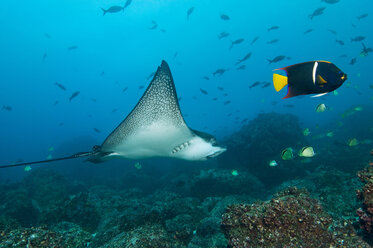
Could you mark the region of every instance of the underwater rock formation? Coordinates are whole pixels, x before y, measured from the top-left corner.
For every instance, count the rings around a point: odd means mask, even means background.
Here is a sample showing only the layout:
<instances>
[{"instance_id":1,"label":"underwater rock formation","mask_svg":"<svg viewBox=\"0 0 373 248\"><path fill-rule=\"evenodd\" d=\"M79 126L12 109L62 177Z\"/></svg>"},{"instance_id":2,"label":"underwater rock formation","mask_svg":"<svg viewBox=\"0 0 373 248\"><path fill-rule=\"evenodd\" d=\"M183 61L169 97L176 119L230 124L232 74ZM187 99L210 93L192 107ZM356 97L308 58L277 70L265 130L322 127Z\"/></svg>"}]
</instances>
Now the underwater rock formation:
<instances>
[{"instance_id":1,"label":"underwater rock formation","mask_svg":"<svg viewBox=\"0 0 373 248\"><path fill-rule=\"evenodd\" d=\"M130 233L136 236L138 231L143 230L149 231L155 229L162 229L168 240L171 236L172 241L177 241L177 243L184 244L188 243L197 224L204 214L196 207L202 203L199 200L187 197L183 198L171 192L160 191L148 196L144 196L141 192L132 190L132 191L113 192L103 195L100 191L103 189L97 189L98 191L94 193L102 195L100 201L103 223L101 223L97 231L98 234L93 241L95 246L98 247L109 243L113 244L118 240L120 236L126 237Z\"/></svg>"},{"instance_id":2,"label":"underwater rock formation","mask_svg":"<svg viewBox=\"0 0 373 248\"><path fill-rule=\"evenodd\" d=\"M310 197L307 191L298 189L294 187L279 193L270 201L266 202L250 204L251 205L244 204L230 205L222 216L221 227L229 243L228 247L234 248L243 247L278 247L279 244L282 247L335 247L339 245L347 245L344 247L370 247L362 241L356 238L356 234L350 229L344 231L335 229L333 232L332 219L322 208L318 201Z\"/></svg>"},{"instance_id":3,"label":"underwater rock formation","mask_svg":"<svg viewBox=\"0 0 373 248\"><path fill-rule=\"evenodd\" d=\"M182 214L177 216L172 219L167 220L165 224L166 230L170 233L172 233L174 238L185 244L188 244L192 237L195 226L195 223L192 216L188 214Z\"/></svg>"},{"instance_id":4,"label":"underwater rock formation","mask_svg":"<svg viewBox=\"0 0 373 248\"><path fill-rule=\"evenodd\" d=\"M373 162L369 162L368 167L358 172L358 176L364 184L362 189L357 190L358 199L362 201L363 206L357 210L357 214L359 217L360 226L365 232L373 242ZM373 149L371 153L373 157Z\"/></svg>"},{"instance_id":5,"label":"underwater rock formation","mask_svg":"<svg viewBox=\"0 0 373 248\"><path fill-rule=\"evenodd\" d=\"M42 222L50 224L57 223L64 221L72 222L79 225L86 231L90 232L94 232L98 226L100 221L100 217L94 205L90 200L87 192L81 192L77 194L69 196L69 197L59 201L55 206L44 213L42 220Z\"/></svg>"},{"instance_id":6,"label":"underwater rock formation","mask_svg":"<svg viewBox=\"0 0 373 248\"><path fill-rule=\"evenodd\" d=\"M320 166L303 178L284 182L280 186L276 187L272 190L272 195L291 186L296 186L299 188L306 188L313 198L318 199L323 207L324 210L328 212L334 220L339 220L348 218L353 219L356 217L355 211L360 205L356 197L356 189L360 187L361 184L355 173L350 173L338 170L333 167L325 166Z\"/></svg>"},{"instance_id":7,"label":"underwater rock formation","mask_svg":"<svg viewBox=\"0 0 373 248\"><path fill-rule=\"evenodd\" d=\"M141 232L150 234L156 231L162 234L162 240L165 242L163 247L207 247L226 248L227 242L220 228L220 218L227 205L242 202L248 203L253 201L251 197L243 196L209 197L202 200L198 198L188 197L182 197L174 193L161 190L149 195L145 195L140 191L135 190L115 191L102 188L93 188L91 194L96 196L98 204L96 208L100 210L101 222L97 230L97 235L92 239L92 247L122 247L126 240L137 240L134 244L131 243L129 247L150 247L147 240L138 238ZM154 245L158 242L154 240Z\"/></svg>"},{"instance_id":8,"label":"underwater rock formation","mask_svg":"<svg viewBox=\"0 0 373 248\"><path fill-rule=\"evenodd\" d=\"M120 234L104 245L99 248L120 248L124 247L131 248L180 248L185 246L178 244L176 239L169 235L166 230L162 226L158 224L150 225L141 226L135 229L128 232L124 232Z\"/></svg>"},{"instance_id":9,"label":"underwater rock formation","mask_svg":"<svg viewBox=\"0 0 373 248\"><path fill-rule=\"evenodd\" d=\"M65 198L69 196L71 186L65 178L59 174L48 168L41 168L39 169L34 169L25 177L21 183L23 189L27 190L28 197L32 199L37 202L38 206L41 210L48 209L52 205L56 203L56 200Z\"/></svg>"},{"instance_id":10,"label":"underwater rock formation","mask_svg":"<svg viewBox=\"0 0 373 248\"><path fill-rule=\"evenodd\" d=\"M232 173L231 169L201 167L200 169L179 173L167 171L168 175L161 178L148 178L163 181L151 191L147 187L133 188L125 184L122 188L99 185L88 187L76 182L70 182L51 171L39 172L37 168L20 183L0 186L0 247L26 247L28 241L34 247L115 247L162 247L189 248L212 247L217 248L240 247L275 247L279 244L300 247L322 247L321 242L337 247L369 247L355 232L352 217L357 207L351 199L356 199L354 190L359 183L357 177L331 168L321 167L304 178L283 183L281 190L271 201L251 203L260 198L268 199L269 195L260 180L250 172L240 169ZM296 184L309 188L313 196L318 197L328 206L324 209L304 190L293 188L283 190L285 186ZM185 189L178 193L172 190L176 187ZM21 212L12 212L12 208Z\"/></svg>"},{"instance_id":11,"label":"underwater rock formation","mask_svg":"<svg viewBox=\"0 0 373 248\"><path fill-rule=\"evenodd\" d=\"M87 231L92 232L97 228L100 219L94 206L90 200L88 192L83 186L72 183L69 184L62 176L50 170L38 169L31 172L22 182L6 185L0 187L0 223L0 227L9 228L9 226L26 227L30 227L45 224L49 226L64 221L72 222L81 226Z\"/></svg>"},{"instance_id":12,"label":"underwater rock formation","mask_svg":"<svg viewBox=\"0 0 373 248\"><path fill-rule=\"evenodd\" d=\"M331 217L322 211L321 207L315 200L311 199L305 191L298 190L295 188L291 188L269 201L271 202L248 205L237 205L229 206L222 219L222 227L231 247L248 247L275 246L279 244L286 246L291 245L309 247L319 247L323 244L332 244L332 235L327 230L332 221ZM317 234L318 238L315 242L313 238Z\"/></svg>"},{"instance_id":13,"label":"underwater rock formation","mask_svg":"<svg viewBox=\"0 0 373 248\"><path fill-rule=\"evenodd\" d=\"M50 248L50 247L57 248L81 248L88 247L91 237L89 233L83 231L77 226L69 226L68 230L51 230L45 227L20 228L16 229L1 231L0 234L0 246L3 248L23 248L27 247Z\"/></svg>"},{"instance_id":14,"label":"underwater rock formation","mask_svg":"<svg viewBox=\"0 0 373 248\"><path fill-rule=\"evenodd\" d=\"M0 215L4 221L7 223L12 220L14 221L19 225L25 227L29 227L38 221L40 214L39 208L38 208L36 203L30 198L26 189L12 186L6 186L1 189L0 206Z\"/></svg>"},{"instance_id":15,"label":"underwater rock formation","mask_svg":"<svg viewBox=\"0 0 373 248\"><path fill-rule=\"evenodd\" d=\"M300 147L308 145L303 134L297 117L290 114L280 114L272 112L259 115L241 128L241 130L235 133L225 141L228 147L227 151L218 158L220 167L234 169L245 169L257 176L266 185L276 185L297 175L302 175L303 170L300 169L299 166L295 166L294 161L286 161L282 162L280 156L282 151L288 147ZM271 167L268 164L270 160L281 161L281 166Z\"/></svg>"}]
</instances>

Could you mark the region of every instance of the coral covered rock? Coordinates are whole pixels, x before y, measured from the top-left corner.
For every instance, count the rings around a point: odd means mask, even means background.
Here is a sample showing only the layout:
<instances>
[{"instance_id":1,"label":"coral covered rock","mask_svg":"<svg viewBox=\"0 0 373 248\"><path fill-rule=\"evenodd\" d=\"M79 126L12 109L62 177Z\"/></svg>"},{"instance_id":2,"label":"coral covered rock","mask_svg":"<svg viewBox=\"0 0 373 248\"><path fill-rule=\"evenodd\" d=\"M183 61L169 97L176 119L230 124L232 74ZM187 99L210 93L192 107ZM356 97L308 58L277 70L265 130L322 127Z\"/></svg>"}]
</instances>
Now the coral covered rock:
<instances>
[{"instance_id":1,"label":"coral covered rock","mask_svg":"<svg viewBox=\"0 0 373 248\"><path fill-rule=\"evenodd\" d=\"M185 244L186 244L191 240L195 226L195 224L192 216L185 214L181 214L183 215L179 215L172 219L167 220L165 224L166 230L171 234L172 234L175 239L179 240Z\"/></svg>"},{"instance_id":2,"label":"coral covered rock","mask_svg":"<svg viewBox=\"0 0 373 248\"><path fill-rule=\"evenodd\" d=\"M95 194L100 195L101 200L97 199L100 204L101 214L102 215L101 222L97 230L97 235L93 241L94 246L98 247L110 242L116 243L113 241L124 233L134 232L136 230L146 230L151 226L158 225L174 240L181 244L186 244L191 238L194 229L196 230L200 219L207 214L198 207L201 203L198 199L187 197L183 198L173 193L164 191L160 191L148 196L144 196L141 192L132 190L130 191L104 193L102 190L97 188ZM138 229L143 226L145 229Z\"/></svg>"},{"instance_id":3,"label":"coral covered rock","mask_svg":"<svg viewBox=\"0 0 373 248\"><path fill-rule=\"evenodd\" d=\"M318 199L322 205L324 210L328 212L334 220L338 220L348 218L355 218L355 211L360 205L355 195L356 188L359 188L361 184L355 173L350 173L338 170L333 167L325 166L320 166L303 178L285 182L279 186L273 189L272 193L278 192L287 188L295 185L299 188L305 188L310 192L311 196Z\"/></svg>"},{"instance_id":4,"label":"coral covered rock","mask_svg":"<svg viewBox=\"0 0 373 248\"><path fill-rule=\"evenodd\" d=\"M93 203L89 198L89 193L82 185L74 183L69 183L65 178L50 170L46 169L35 169L19 183L15 183L6 185L0 187L0 230L16 226L27 227L36 226L42 224L53 225L62 221L68 221L79 225L89 232L94 232L98 225L100 218Z\"/></svg>"},{"instance_id":5,"label":"coral covered rock","mask_svg":"<svg viewBox=\"0 0 373 248\"><path fill-rule=\"evenodd\" d=\"M22 184L23 188L28 191L28 197L34 199L38 204L41 209L46 209L55 204L59 200L64 198L68 196L70 190L69 189L71 186L65 178L59 174L47 168L42 168L33 170L23 179Z\"/></svg>"},{"instance_id":6,"label":"coral covered rock","mask_svg":"<svg viewBox=\"0 0 373 248\"><path fill-rule=\"evenodd\" d=\"M332 218L326 213L315 199L310 198L307 191L294 188L289 188L275 196L271 201L247 205L243 204L232 205L228 207L222 218L222 228L225 235L229 241L229 247L311 247L332 247L336 246L342 242L338 235L343 232L331 232ZM351 235L343 233L344 238L346 239ZM357 236L353 232L351 236ZM348 243L344 239L342 243ZM356 246L347 246L351 248ZM364 248L369 246L360 246Z\"/></svg>"},{"instance_id":7,"label":"coral covered rock","mask_svg":"<svg viewBox=\"0 0 373 248\"><path fill-rule=\"evenodd\" d=\"M87 192L82 192L75 195L73 195L59 202L55 207L51 209L43 215L43 221L49 224L56 223L62 221L68 221L79 225L85 230L90 232L94 232L98 226L100 221L100 217L93 203L89 200Z\"/></svg>"},{"instance_id":8,"label":"coral covered rock","mask_svg":"<svg viewBox=\"0 0 373 248\"><path fill-rule=\"evenodd\" d=\"M205 237L201 235L195 235L191 241L188 245L187 248L197 248L206 247L211 248L226 248L227 246L227 241L223 234L220 232L211 236Z\"/></svg>"},{"instance_id":9,"label":"coral covered rock","mask_svg":"<svg viewBox=\"0 0 373 248\"><path fill-rule=\"evenodd\" d=\"M128 232L124 232L118 235L104 245L99 248L120 248L124 247L131 248L173 248L184 247L179 244L177 244L175 239L167 233L165 229L161 225L156 224L152 225L147 225L139 227L133 230Z\"/></svg>"},{"instance_id":10,"label":"coral covered rock","mask_svg":"<svg viewBox=\"0 0 373 248\"><path fill-rule=\"evenodd\" d=\"M359 199L363 202L363 207L357 210L357 213L359 217L360 222L360 226L366 233L370 235L372 240L373 230L373 162L370 162L368 167L358 172L358 176L363 183L365 184L361 190L357 190L357 195Z\"/></svg>"},{"instance_id":11,"label":"coral covered rock","mask_svg":"<svg viewBox=\"0 0 373 248\"><path fill-rule=\"evenodd\" d=\"M22 188L16 188L8 191L4 194L4 198L1 200L5 203L0 205L0 215L4 219L9 219L9 218L14 220L22 226L27 227L31 226L33 223L37 223L40 213L37 205L29 196L26 190Z\"/></svg>"},{"instance_id":12,"label":"coral covered rock","mask_svg":"<svg viewBox=\"0 0 373 248\"><path fill-rule=\"evenodd\" d=\"M0 232L0 247L5 248L23 248L27 247L50 248L50 247L57 248L82 248L88 246L91 235L83 231L79 227L71 228L67 231L62 232L54 231L50 230L45 227L33 227L31 228L24 228L14 229L10 231L4 231Z\"/></svg>"}]
</instances>

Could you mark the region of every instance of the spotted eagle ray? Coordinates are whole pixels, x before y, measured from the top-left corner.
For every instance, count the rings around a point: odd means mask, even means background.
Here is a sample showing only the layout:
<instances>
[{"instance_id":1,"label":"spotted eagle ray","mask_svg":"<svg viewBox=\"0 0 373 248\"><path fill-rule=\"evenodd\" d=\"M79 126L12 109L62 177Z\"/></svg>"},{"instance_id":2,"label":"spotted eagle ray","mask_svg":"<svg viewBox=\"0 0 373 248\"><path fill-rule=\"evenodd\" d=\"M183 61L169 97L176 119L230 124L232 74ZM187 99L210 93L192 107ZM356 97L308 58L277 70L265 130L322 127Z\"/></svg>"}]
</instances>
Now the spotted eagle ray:
<instances>
[{"instance_id":1,"label":"spotted eagle ray","mask_svg":"<svg viewBox=\"0 0 373 248\"><path fill-rule=\"evenodd\" d=\"M205 160L215 157L224 152L226 148L218 146L217 142L212 135L189 128L185 122L181 113L174 83L171 72L167 63L163 60L145 92L135 107L122 122L104 141L101 146L94 146L93 151L77 153L71 156L46 160L15 164L0 166L2 168L44 163L55 161L86 157L88 161L95 163L103 162L112 158L142 159L156 157L167 157L195 161Z\"/></svg>"}]
</instances>

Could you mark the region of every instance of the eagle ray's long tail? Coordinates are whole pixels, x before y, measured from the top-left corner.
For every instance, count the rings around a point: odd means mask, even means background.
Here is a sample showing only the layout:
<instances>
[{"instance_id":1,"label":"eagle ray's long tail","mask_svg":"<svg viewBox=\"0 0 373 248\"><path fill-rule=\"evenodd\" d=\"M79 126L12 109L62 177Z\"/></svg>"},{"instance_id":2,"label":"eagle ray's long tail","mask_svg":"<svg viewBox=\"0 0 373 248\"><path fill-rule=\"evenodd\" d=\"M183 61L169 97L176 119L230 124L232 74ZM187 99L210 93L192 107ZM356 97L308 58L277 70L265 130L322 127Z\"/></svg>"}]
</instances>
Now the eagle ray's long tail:
<instances>
[{"instance_id":1,"label":"eagle ray's long tail","mask_svg":"<svg viewBox=\"0 0 373 248\"><path fill-rule=\"evenodd\" d=\"M15 164L2 165L1 164L0 169L14 167L25 166L29 165L47 163L57 161L73 159L85 157L91 156L96 154L95 150L90 152L83 152L77 153L73 155L66 157L64 157L52 159L37 161L28 162Z\"/></svg>"}]
</instances>

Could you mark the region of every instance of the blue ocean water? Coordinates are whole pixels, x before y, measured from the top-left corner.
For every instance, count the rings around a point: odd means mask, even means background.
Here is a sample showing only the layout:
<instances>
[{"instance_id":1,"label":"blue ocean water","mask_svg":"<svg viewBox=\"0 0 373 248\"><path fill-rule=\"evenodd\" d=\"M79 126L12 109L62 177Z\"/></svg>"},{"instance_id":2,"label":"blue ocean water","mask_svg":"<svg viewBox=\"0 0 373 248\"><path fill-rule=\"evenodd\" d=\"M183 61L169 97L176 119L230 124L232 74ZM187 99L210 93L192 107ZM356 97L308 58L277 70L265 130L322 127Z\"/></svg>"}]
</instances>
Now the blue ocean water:
<instances>
[{"instance_id":1,"label":"blue ocean water","mask_svg":"<svg viewBox=\"0 0 373 248\"><path fill-rule=\"evenodd\" d=\"M19 157L35 159L47 148L77 136L90 136L100 142L117 125L134 106L144 90L137 89L141 85L146 87L150 80L146 77L157 68L163 58L170 63L180 101L181 108L187 122L194 128L225 135L239 127L234 118L253 118L257 113L270 111L288 112L298 115L303 121L322 122L353 104L363 104L371 102L369 93L370 72L368 68L371 56L361 58L359 54L362 47L361 42L351 42L350 38L362 35L367 39L363 41L368 47L371 37L369 16L359 22L355 17L368 12L372 7L370 1L343 1L334 5L312 1L298 3L291 1L268 1L264 3L243 1L203 1L199 2L181 1L135 1L123 12L102 15L101 7L106 8L123 2L77 1L52 2L48 1L19 2L5 1L0 11L3 25L2 52L2 87L1 94L2 104L13 106L13 112L2 111L1 149L8 158L2 157L2 163ZM248 85L256 81L271 81L273 69L310 60L330 60L347 73L351 82L359 87L361 97L351 88L341 87L338 97L327 96L326 101L335 111L321 117L314 114L314 107L321 99L290 99L285 102L296 106L292 109L283 108L281 99L284 93L276 94L272 86L265 89L256 88L249 90ZM246 70L237 71L233 63L251 51L253 56L245 62ZM268 64L267 60L278 55L284 55L292 58L276 64ZM325 13L310 20L308 16L319 6L326 6ZM221 78L210 75L218 68L230 68ZM243 43L235 46L230 51L230 41L239 38L246 39ZM230 33L229 37L218 41L217 35L222 31ZM81 91L80 95L70 103L68 99L74 91ZM224 98L216 86L224 87L229 95ZM195 9L187 22L186 12L192 5ZM226 22L218 17L225 12L232 19ZM66 93L55 86L56 81L67 87ZM349 66L350 58L358 57L357 65ZM154 19L159 26L154 30L149 30ZM201 95L199 88L207 89L209 96ZM270 45L265 43L273 39L279 39L278 43ZM337 45L336 38L345 41L345 46ZM281 27L268 33L267 29L275 25ZM228 107L222 104L226 98L232 102ZM256 36L260 37L256 43L249 45ZM67 51L70 46L77 46L77 50ZM94 127L102 130L100 134L93 132ZM201 78L205 75L210 77L209 82ZM271 106L272 101L281 102L276 106ZM214 97L220 98L217 102L210 100ZM312 33L302 34L312 28ZM348 58L339 58L344 53ZM329 29L337 31L335 36ZM128 91L121 93L126 86ZM113 109L119 110L112 114Z\"/></svg>"},{"instance_id":2,"label":"blue ocean water","mask_svg":"<svg viewBox=\"0 0 373 248\"><path fill-rule=\"evenodd\" d=\"M31 161L66 156L83 151L90 151L94 145L99 145L136 105L152 78L150 74L165 60L169 65L174 79L182 113L188 126L212 134L223 144L234 133L262 113L291 114L299 118L301 129L310 128L313 134L330 133L338 122L345 124L341 137L334 137L336 141L346 145L349 139L373 140L373 84L371 72L373 54L361 55L363 44L367 47L373 47L372 19L373 2L369 0L341 0L333 5L320 0L300 1L269 1L219 0L210 1L162 0L156 1L134 0L123 11L103 14L102 8L107 9L112 6L123 6L126 1L71 1L24 0L18 1L3 0L0 9L0 21L2 28L0 43L0 109L0 165L24 161ZM338 94L332 92L325 96L317 98L306 96L282 99L286 94L286 89L276 93L272 84L273 69L312 60L324 60L332 62L348 75L348 80L337 90ZM100 180L106 183L119 172L123 175L138 161L118 160L98 165L76 160L47 165L52 169L77 179L89 181ZM174 171L190 166L195 163L168 159L156 159L142 162L143 166L155 164L157 173ZM19 181L26 175L24 167L1 170L0 181ZM317 139L307 144L299 143L300 147L312 144L317 154L319 145L325 147L331 140ZM357 107L364 109L347 120L341 117L345 111ZM246 65L245 69L239 70L235 63L251 51L251 57L238 65ZM257 81L272 83L269 87L248 87ZM317 113L314 108L323 102L328 108L324 113ZM319 7L325 7L324 13L311 19L310 15ZM285 59L277 63L269 63L267 59L272 59L282 54ZM198 167L218 164L216 160L205 162L197 162ZM212 74L219 68L228 69L222 76ZM285 143L287 136L280 136L272 143ZM244 39L242 43L231 46L231 42L239 39ZM219 39L221 32L230 33L227 37ZM351 41L358 36L365 37L362 41ZM74 99L68 100L74 92L80 92ZM230 17L228 21L220 16L224 14ZM66 90L61 89L56 82L64 86ZM329 157L324 149L323 158ZM280 159L269 156L267 160ZM187 11L194 8L187 18ZM322 160L318 164L329 164ZM362 14L369 14L358 20ZM343 41L343 46L335 41ZM355 57L356 63L350 64ZM267 30L274 26L279 28Z\"/></svg>"}]
</instances>

